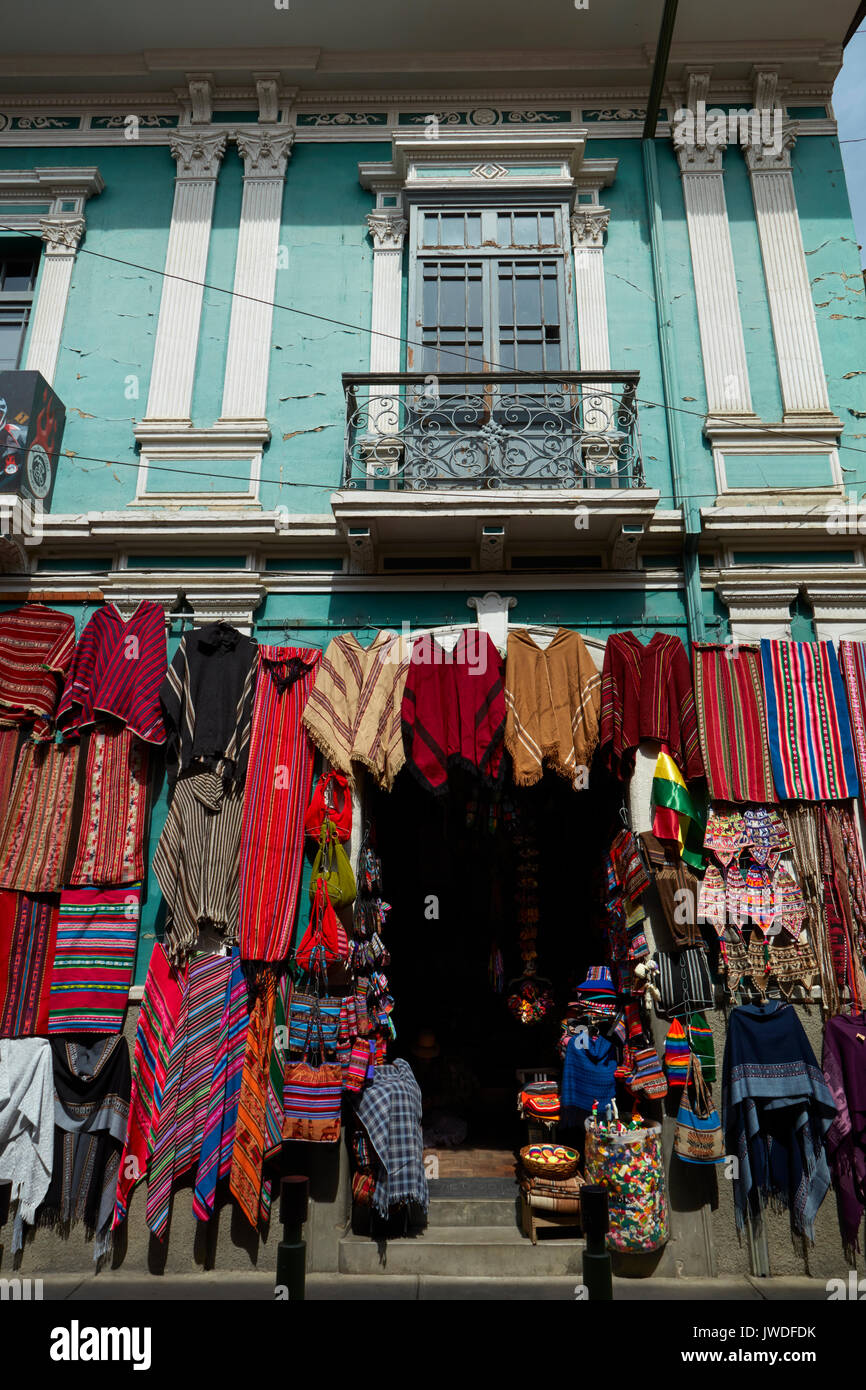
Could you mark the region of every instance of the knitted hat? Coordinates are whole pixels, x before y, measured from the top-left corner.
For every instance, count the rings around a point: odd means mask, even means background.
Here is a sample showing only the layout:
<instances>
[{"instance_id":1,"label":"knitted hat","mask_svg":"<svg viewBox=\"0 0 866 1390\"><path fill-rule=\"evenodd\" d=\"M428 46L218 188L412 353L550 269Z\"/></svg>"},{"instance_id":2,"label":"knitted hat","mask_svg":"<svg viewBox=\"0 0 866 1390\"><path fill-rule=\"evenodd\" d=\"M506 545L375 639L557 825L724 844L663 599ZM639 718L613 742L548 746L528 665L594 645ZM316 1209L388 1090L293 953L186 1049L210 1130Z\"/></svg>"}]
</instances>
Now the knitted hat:
<instances>
[{"instance_id":1,"label":"knitted hat","mask_svg":"<svg viewBox=\"0 0 866 1390\"><path fill-rule=\"evenodd\" d=\"M586 978L578 988L578 992L582 995L599 996L609 996L615 993L610 970L606 965L589 967Z\"/></svg>"},{"instance_id":2,"label":"knitted hat","mask_svg":"<svg viewBox=\"0 0 866 1390\"><path fill-rule=\"evenodd\" d=\"M691 1051L699 1060L704 1080L711 1085L716 1079L716 1066L713 1034L703 1013L693 1013L689 1019L688 1030L688 1035Z\"/></svg>"},{"instance_id":3,"label":"knitted hat","mask_svg":"<svg viewBox=\"0 0 866 1390\"><path fill-rule=\"evenodd\" d=\"M685 1031L681 1022L676 1019L671 1024L667 1035L665 1047L665 1065L669 1086L672 1088L686 1085L690 1063L690 1050Z\"/></svg>"}]
</instances>

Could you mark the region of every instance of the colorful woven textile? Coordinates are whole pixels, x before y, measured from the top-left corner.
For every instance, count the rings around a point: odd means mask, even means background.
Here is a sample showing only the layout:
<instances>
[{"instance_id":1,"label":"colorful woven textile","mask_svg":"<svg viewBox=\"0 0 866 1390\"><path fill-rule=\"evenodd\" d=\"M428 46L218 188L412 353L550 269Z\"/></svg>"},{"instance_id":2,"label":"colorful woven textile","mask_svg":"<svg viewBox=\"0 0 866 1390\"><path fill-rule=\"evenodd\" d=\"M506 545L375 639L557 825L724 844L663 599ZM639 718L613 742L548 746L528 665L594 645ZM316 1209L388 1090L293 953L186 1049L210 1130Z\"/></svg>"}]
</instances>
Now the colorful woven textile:
<instances>
[{"instance_id":1,"label":"colorful woven textile","mask_svg":"<svg viewBox=\"0 0 866 1390\"><path fill-rule=\"evenodd\" d=\"M286 958L292 948L302 864L304 815L309 801L314 749L301 718L322 655L318 650L289 647L260 647L249 761L241 830L239 932L242 959L254 961L276 961Z\"/></svg>"},{"instance_id":2,"label":"colorful woven textile","mask_svg":"<svg viewBox=\"0 0 866 1390\"><path fill-rule=\"evenodd\" d=\"M581 787L588 786L587 772L598 742L601 682L599 672L580 635L561 627L546 647L541 648L527 631L515 630L508 635L505 689L506 709L505 744L512 757L514 782L522 786L534 785L542 777L545 764L574 784L577 778Z\"/></svg>"},{"instance_id":3,"label":"colorful woven textile","mask_svg":"<svg viewBox=\"0 0 866 1390\"><path fill-rule=\"evenodd\" d=\"M125 728L97 726L87 739L87 754L81 789L83 800L74 864L68 878L69 885L131 884L143 879L145 871L144 848L149 806L149 748Z\"/></svg>"},{"instance_id":4,"label":"colorful woven textile","mask_svg":"<svg viewBox=\"0 0 866 1390\"><path fill-rule=\"evenodd\" d=\"M447 793L449 767L460 766L480 777L486 785L497 785L504 773L503 744L506 717L504 664L489 635L477 628L464 629L451 651L447 651L429 634L414 643L402 704L402 723L407 766L424 788L438 795Z\"/></svg>"},{"instance_id":5,"label":"colorful woven textile","mask_svg":"<svg viewBox=\"0 0 866 1390\"><path fill-rule=\"evenodd\" d=\"M230 1189L247 1221L255 1228L260 1218L266 1221L269 1209L270 1192L263 1180L263 1166L268 1134L267 1112L271 1049L273 1044L277 986L274 970L266 968L259 972L255 985L255 998L246 1035L234 1144L231 1156Z\"/></svg>"},{"instance_id":6,"label":"colorful woven textile","mask_svg":"<svg viewBox=\"0 0 866 1390\"><path fill-rule=\"evenodd\" d=\"M795 800L823 800L844 799L858 795L859 786L844 684L832 643L800 643L763 640L761 649L770 746L776 791L780 798Z\"/></svg>"},{"instance_id":7,"label":"colorful woven textile","mask_svg":"<svg viewBox=\"0 0 866 1390\"><path fill-rule=\"evenodd\" d=\"M859 778L861 801L866 795L866 643L843 639L839 644L839 664L845 683L853 744Z\"/></svg>"},{"instance_id":8,"label":"colorful woven textile","mask_svg":"<svg viewBox=\"0 0 866 1390\"><path fill-rule=\"evenodd\" d=\"M685 1086L688 1078L691 1061L691 1053L685 1028L679 1019L674 1019L670 1025L665 1043L664 1060L669 1088Z\"/></svg>"},{"instance_id":9,"label":"colorful woven textile","mask_svg":"<svg viewBox=\"0 0 866 1390\"><path fill-rule=\"evenodd\" d=\"M78 746L60 746L54 743L38 745L26 743L21 751L0 840L0 887L35 893L54 892L65 882L65 865L72 821L73 803L79 757Z\"/></svg>"},{"instance_id":10,"label":"colorful woven textile","mask_svg":"<svg viewBox=\"0 0 866 1390\"><path fill-rule=\"evenodd\" d=\"M114 605L108 602L94 614L83 631L69 672L57 713L57 723L67 738L77 737L81 731L107 716L120 720L135 734L146 742L161 746L167 738L158 694L166 672L165 618L160 604L145 600L141 602L130 619L125 622Z\"/></svg>"},{"instance_id":11,"label":"colorful woven textile","mask_svg":"<svg viewBox=\"0 0 866 1390\"><path fill-rule=\"evenodd\" d=\"M57 932L57 899L53 896L35 896L0 890L0 1037L6 1038L45 1035L48 1030L48 1003Z\"/></svg>"},{"instance_id":12,"label":"colorful woven textile","mask_svg":"<svg viewBox=\"0 0 866 1390\"><path fill-rule=\"evenodd\" d=\"M0 825L1 827L8 807L9 796L17 764L21 733L18 727L6 729L0 728Z\"/></svg>"},{"instance_id":13,"label":"colorful woven textile","mask_svg":"<svg viewBox=\"0 0 866 1390\"><path fill-rule=\"evenodd\" d=\"M75 623L73 618L38 604L27 604L20 608L0 614L0 727L33 721L33 737L40 740L50 736L51 722L65 674L72 660L75 647Z\"/></svg>"},{"instance_id":14,"label":"colorful woven textile","mask_svg":"<svg viewBox=\"0 0 866 1390\"><path fill-rule=\"evenodd\" d=\"M169 1056L172 1048L184 987L184 977L170 962L158 941L153 949L145 983L134 1047L129 1122L120 1167L113 1224L115 1228L126 1217L130 1196L136 1184L145 1176L153 1145L154 1131L158 1123Z\"/></svg>"},{"instance_id":15,"label":"colorful woven textile","mask_svg":"<svg viewBox=\"0 0 866 1390\"><path fill-rule=\"evenodd\" d=\"M692 1013L687 1023L687 1031L690 1050L699 1061L704 1081L711 1086L716 1081L716 1062L713 1035L703 1012Z\"/></svg>"},{"instance_id":16,"label":"colorful woven textile","mask_svg":"<svg viewBox=\"0 0 866 1390\"><path fill-rule=\"evenodd\" d=\"M212 1078L216 1062L221 1023L232 973L233 962L230 956L200 956L190 962L168 1065L162 1103L154 1131L146 1209L147 1225L160 1239L164 1238L168 1224L172 1189L175 1181L198 1165L209 1106Z\"/></svg>"},{"instance_id":17,"label":"colorful woven textile","mask_svg":"<svg viewBox=\"0 0 866 1390\"><path fill-rule=\"evenodd\" d=\"M658 632L644 648L632 632L612 634L607 643L602 678L600 746L606 750L610 768L621 776L627 776L634 768L636 748L643 739L664 743L686 780L703 776L704 770L699 742L690 664L680 637Z\"/></svg>"},{"instance_id":18,"label":"colorful woven textile","mask_svg":"<svg viewBox=\"0 0 866 1390\"><path fill-rule=\"evenodd\" d=\"M61 892L57 932L57 943L51 982L48 1034L84 1034L115 1033L121 1031L134 965L140 912L141 882L114 889L69 889Z\"/></svg>"},{"instance_id":19,"label":"colorful woven textile","mask_svg":"<svg viewBox=\"0 0 866 1390\"><path fill-rule=\"evenodd\" d=\"M711 798L731 802L774 802L776 798L769 747L767 717L760 654L757 649L729 646L699 646L693 647L695 700L700 742Z\"/></svg>"},{"instance_id":20,"label":"colorful woven textile","mask_svg":"<svg viewBox=\"0 0 866 1390\"><path fill-rule=\"evenodd\" d=\"M232 1162L246 1041L250 1018L247 983L243 973L239 952L236 948L232 953L232 971L217 1040L216 1061L212 1076L200 1156L196 1177L193 1200L194 1215L201 1220L208 1220L213 1213L217 1182L228 1175Z\"/></svg>"},{"instance_id":21,"label":"colorful woven textile","mask_svg":"<svg viewBox=\"0 0 866 1390\"><path fill-rule=\"evenodd\" d=\"M353 634L342 634L332 640L325 652L302 718L312 739L332 764L352 781L355 761L370 769L379 785L389 791L405 759L401 721L401 706L409 667L410 649L407 639L388 631L381 631L365 649Z\"/></svg>"}]
</instances>

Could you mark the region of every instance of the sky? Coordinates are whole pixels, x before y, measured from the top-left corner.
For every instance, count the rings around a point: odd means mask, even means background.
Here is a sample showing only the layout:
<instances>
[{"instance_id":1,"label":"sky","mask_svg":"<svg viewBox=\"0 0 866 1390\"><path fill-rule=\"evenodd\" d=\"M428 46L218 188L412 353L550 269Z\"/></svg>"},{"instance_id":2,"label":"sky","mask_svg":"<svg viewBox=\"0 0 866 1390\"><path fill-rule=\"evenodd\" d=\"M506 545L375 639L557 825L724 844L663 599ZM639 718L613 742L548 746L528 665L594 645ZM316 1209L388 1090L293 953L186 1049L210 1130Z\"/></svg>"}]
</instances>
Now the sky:
<instances>
[{"instance_id":1,"label":"sky","mask_svg":"<svg viewBox=\"0 0 866 1390\"><path fill-rule=\"evenodd\" d=\"M833 103L838 126L846 177L858 241L861 245L861 264L866 265L866 20L852 38L845 51L844 63L834 88Z\"/></svg>"}]
</instances>

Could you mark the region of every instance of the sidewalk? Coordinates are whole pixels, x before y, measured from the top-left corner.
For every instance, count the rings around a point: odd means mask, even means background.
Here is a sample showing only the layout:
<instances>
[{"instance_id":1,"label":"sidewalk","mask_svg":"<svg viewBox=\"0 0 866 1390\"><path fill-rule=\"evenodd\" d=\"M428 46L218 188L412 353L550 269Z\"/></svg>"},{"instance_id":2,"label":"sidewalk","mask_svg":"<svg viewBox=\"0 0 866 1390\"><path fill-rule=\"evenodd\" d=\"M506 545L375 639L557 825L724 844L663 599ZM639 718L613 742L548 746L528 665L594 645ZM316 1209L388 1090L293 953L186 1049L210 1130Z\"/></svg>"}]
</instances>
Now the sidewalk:
<instances>
[{"instance_id":1,"label":"sidewalk","mask_svg":"<svg viewBox=\"0 0 866 1390\"><path fill-rule=\"evenodd\" d=\"M310 1274L307 1278L307 1300L318 1301L575 1301L576 1278L494 1279L467 1279L436 1276L365 1276ZM89 1271L79 1274L59 1274L43 1277L43 1298L48 1301L166 1301L214 1300L274 1301L274 1274L205 1272L180 1276L128 1276L121 1274L95 1275ZM614 1301L791 1302L828 1301L824 1279L791 1278L761 1279L745 1276L710 1279L614 1279Z\"/></svg>"}]
</instances>

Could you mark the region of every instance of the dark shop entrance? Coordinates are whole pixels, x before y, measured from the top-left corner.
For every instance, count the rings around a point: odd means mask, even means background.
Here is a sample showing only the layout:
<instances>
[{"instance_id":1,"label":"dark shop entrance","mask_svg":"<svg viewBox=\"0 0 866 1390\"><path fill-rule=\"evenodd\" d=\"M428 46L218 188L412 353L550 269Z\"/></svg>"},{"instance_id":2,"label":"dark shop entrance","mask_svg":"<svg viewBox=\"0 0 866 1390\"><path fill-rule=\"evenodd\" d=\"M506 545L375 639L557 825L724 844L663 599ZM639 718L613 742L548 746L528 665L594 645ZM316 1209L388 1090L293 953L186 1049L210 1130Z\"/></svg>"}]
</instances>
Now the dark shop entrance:
<instances>
[{"instance_id":1,"label":"dark shop entrance","mask_svg":"<svg viewBox=\"0 0 866 1390\"><path fill-rule=\"evenodd\" d=\"M381 858L383 895L392 908L388 918L389 975L397 1034L393 1055L405 1057L413 1067L424 1098L425 1153L437 1155L433 1172L442 1177L512 1177L515 1151L526 1141L526 1128L517 1115L518 1069L547 1068L553 1078L559 1075L558 1041L566 1008L589 966L605 960L601 935L605 853L621 822L622 790L595 760L587 788L576 792L567 781L549 771L535 787L516 788L508 775L500 791L481 789L476 779L457 769L450 775L447 795L434 797L404 768L390 794L374 790L368 805L374 843ZM521 1023L509 1005L534 965L536 980L552 993L555 1003L540 1023Z\"/></svg>"}]
</instances>

